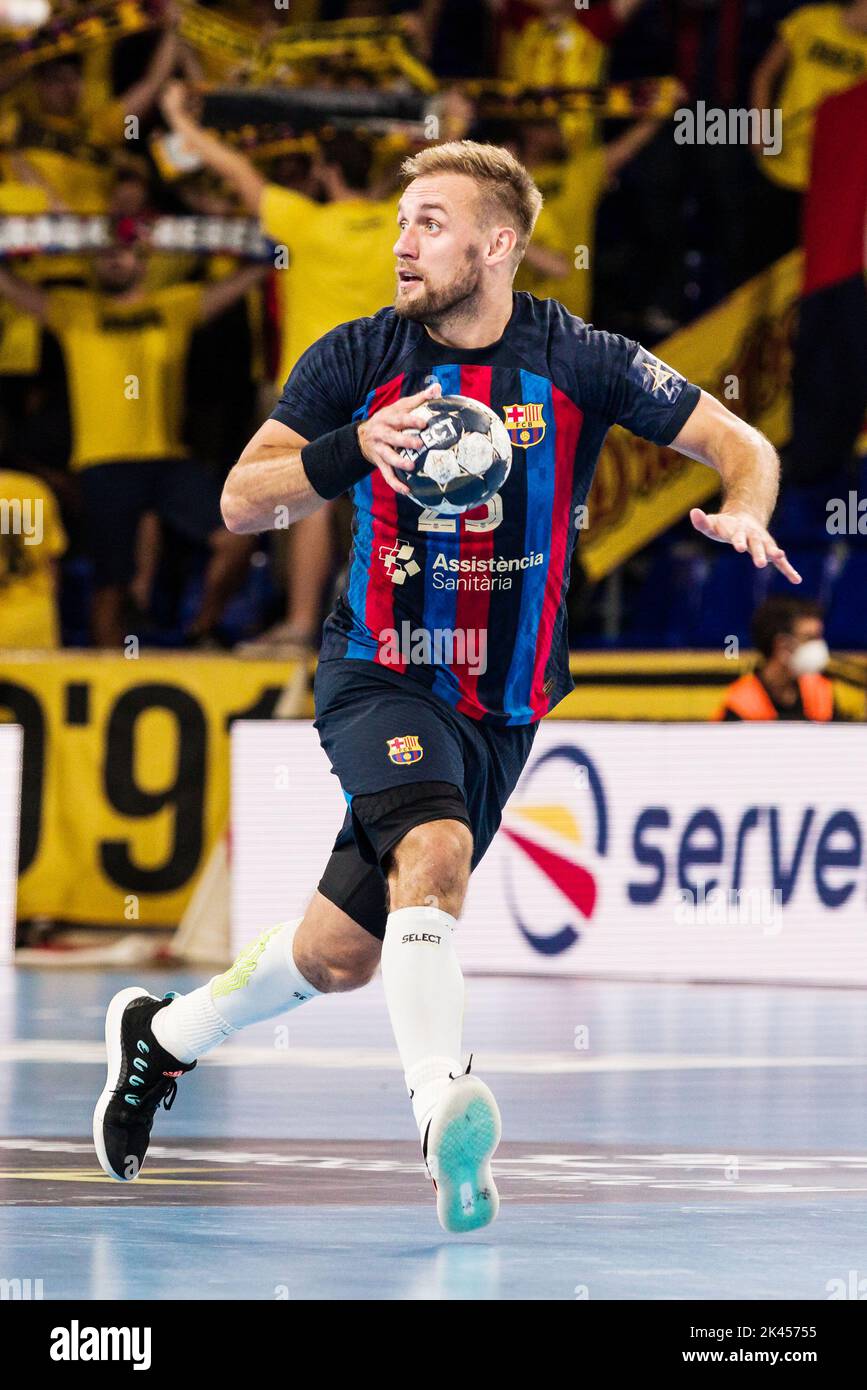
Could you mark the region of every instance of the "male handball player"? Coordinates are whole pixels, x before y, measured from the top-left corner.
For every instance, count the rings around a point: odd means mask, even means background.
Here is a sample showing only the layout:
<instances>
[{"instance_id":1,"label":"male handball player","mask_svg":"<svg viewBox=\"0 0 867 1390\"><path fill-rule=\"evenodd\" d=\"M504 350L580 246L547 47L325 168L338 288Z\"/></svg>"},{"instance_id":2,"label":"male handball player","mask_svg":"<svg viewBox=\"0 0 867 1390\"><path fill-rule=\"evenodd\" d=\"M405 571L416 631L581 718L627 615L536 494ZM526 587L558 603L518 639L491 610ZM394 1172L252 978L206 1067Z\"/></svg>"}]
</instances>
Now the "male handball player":
<instances>
[{"instance_id":1,"label":"male handball player","mask_svg":"<svg viewBox=\"0 0 867 1390\"><path fill-rule=\"evenodd\" d=\"M442 1224L447 1231L471 1231L495 1219L499 1202L489 1163L501 1135L495 1096L462 1060L463 979L454 942L470 873L486 852L531 749L538 722L570 691L565 600L582 511L605 434L613 422L718 470L724 498L717 514L690 513L699 532L744 553L757 568L772 564L795 584L800 579L767 529L778 487L779 458L766 438L634 341L591 328L555 301L512 292L512 279L530 240L542 199L526 168L502 148L462 141L429 148L407 161L399 210L394 305L326 333L298 362L272 415L255 434L227 479L221 505L229 531L252 534L297 519L348 491L354 503L353 552L346 588L326 623L315 684L316 729L349 805L344 824L304 918L270 927L227 971L185 996L158 999L139 986L121 990L107 1014L108 1077L94 1116L94 1140L104 1172L122 1181L139 1175L157 1106L174 1101L178 1077L238 1029L299 1007L321 994L361 988L381 966L386 1002ZM483 511L447 519L421 510L408 492L402 448L419 449L425 402L439 394L468 396L491 406L511 430L514 461L501 491ZM484 638L485 662L422 663L393 656L392 635L408 622L412 632L471 631Z\"/></svg>"}]
</instances>

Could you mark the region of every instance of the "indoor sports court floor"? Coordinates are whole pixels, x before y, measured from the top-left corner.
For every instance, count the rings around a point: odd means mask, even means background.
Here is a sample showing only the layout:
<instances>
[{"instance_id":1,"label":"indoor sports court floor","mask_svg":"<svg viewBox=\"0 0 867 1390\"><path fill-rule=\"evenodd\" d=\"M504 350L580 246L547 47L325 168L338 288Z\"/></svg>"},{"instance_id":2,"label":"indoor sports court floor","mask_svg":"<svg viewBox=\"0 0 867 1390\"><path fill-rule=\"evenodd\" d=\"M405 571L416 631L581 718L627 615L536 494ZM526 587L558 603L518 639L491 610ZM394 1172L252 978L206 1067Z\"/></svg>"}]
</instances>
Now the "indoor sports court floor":
<instances>
[{"instance_id":1,"label":"indoor sports court floor","mask_svg":"<svg viewBox=\"0 0 867 1390\"><path fill-rule=\"evenodd\" d=\"M321 1000L283 1022L259 1025L217 1052L181 1083L172 1113L160 1113L147 1167L136 1185L112 1184L97 1168L89 1136L91 1109L103 1082L102 1017L110 994L129 983L185 991L206 978L202 973L7 970L0 973L0 1277L41 1280L45 1299L745 1299L857 1297L867 1297L867 1003L857 991L469 978L464 1041L501 1103L505 1137L495 1166L503 1204L496 1225L470 1238L446 1237L438 1226L377 981L361 993Z\"/></svg>"}]
</instances>

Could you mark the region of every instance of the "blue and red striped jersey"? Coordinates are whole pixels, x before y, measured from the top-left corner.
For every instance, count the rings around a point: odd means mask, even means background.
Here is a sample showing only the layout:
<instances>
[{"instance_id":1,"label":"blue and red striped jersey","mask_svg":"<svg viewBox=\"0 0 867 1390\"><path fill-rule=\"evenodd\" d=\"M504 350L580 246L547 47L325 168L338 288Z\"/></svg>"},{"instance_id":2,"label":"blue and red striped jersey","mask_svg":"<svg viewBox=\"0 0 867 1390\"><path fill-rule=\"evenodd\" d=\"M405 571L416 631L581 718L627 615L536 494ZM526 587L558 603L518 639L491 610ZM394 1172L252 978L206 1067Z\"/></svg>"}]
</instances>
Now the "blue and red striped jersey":
<instances>
[{"instance_id":1,"label":"blue and red striped jersey","mask_svg":"<svg viewBox=\"0 0 867 1390\"><path fill-rule=\"evenodd\" d=\"M513 443L512 468L499 494L485 506L458 517L438 516L393 491L376 468L354 488L353 548L346 587L325 625L320 659L362 659L376 662L424 684L453 707L472 718L505 726L536 722L573 688L568 661L566 600L572 557L598 456L608 428L615 422L654 442L670 444L698 402L700 390L633 340L593 329L556 302L516 292L511 319L499 341L484 348L459 350L437 343L421 324L403 319L390 308L333 329L304 353L287 381L273 416L310 441L439 381L444 395L464 395L485 403L504 419Z\"/></svg>"}]
</instances>

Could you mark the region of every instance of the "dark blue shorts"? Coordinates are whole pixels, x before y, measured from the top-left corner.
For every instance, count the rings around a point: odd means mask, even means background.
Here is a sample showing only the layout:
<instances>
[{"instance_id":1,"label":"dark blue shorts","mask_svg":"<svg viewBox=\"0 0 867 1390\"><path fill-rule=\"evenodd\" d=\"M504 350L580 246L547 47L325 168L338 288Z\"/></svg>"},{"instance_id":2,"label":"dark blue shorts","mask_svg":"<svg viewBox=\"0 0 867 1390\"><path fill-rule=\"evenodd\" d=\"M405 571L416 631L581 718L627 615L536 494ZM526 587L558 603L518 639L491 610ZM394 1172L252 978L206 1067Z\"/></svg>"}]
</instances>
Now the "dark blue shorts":
<instances>
[{"instance_id":1,"label":"dark blue shorts","mask_svg":"<svg viewBox=\"0 0 867 1390\"><path fill-rule=\"evenodd\" d=\"M537 724L504 728L481 724L456 711L418 682L364 660L336 659L319 662L315 680L315 728L348 803L347 815L318 890L374 935L383 938L387 913L386 888L382 867L390 849L414 825L438 818L463 819L473 834L472 868L479 864L500 825L502 812L530 754ZM376 806L379 824L374 828L368 819L370 806Z\"/></svg>"},{"instance_id":2,"label":"dark blue shorts","mask_svg":"<svg viewBox=\"0 0 867 1390\"><path fill-rule=\"evenodd\" d=\"M135 573L136 539L139 523L145 512L155 512L166 526L189 541L204 545L222 525L219 484L213 472L197 459L172 459L122 460L89 466L79 474L87 549L94 563L94 581L98 587L127 584Z\"/></svg>"}]
</instances>

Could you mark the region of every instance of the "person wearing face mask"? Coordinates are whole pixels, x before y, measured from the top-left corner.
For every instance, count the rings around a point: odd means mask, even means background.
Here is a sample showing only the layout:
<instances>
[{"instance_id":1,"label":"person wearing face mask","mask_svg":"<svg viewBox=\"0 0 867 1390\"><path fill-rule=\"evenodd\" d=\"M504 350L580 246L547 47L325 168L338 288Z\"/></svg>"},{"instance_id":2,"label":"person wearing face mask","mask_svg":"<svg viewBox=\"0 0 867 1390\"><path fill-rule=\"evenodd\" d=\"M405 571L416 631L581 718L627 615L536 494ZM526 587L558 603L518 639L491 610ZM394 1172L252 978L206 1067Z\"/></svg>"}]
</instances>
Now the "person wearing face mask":
<instances>
[{"instance_id":1,"label":"person wearing face mask","mask_svg":"<svg viewBox=\"0 0 867 1390\"><path fill-rule=\"evenodd\" d=\"M712 718L719 720L802 720L823 722L841 718L834 704L832 682L821 673L830 660L830 653L823 636L822 612L818 604L794 598L778 597L769 599L756 610L753 620L753 642L763 661L757 671L740 677L727 690L722 705Z\"/></svg>"}]
</instances>

